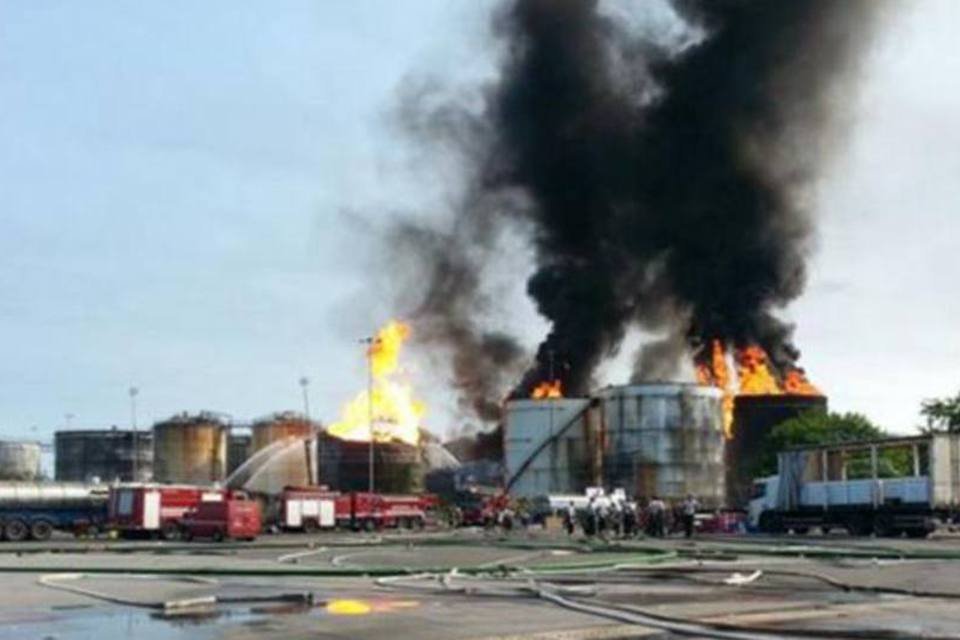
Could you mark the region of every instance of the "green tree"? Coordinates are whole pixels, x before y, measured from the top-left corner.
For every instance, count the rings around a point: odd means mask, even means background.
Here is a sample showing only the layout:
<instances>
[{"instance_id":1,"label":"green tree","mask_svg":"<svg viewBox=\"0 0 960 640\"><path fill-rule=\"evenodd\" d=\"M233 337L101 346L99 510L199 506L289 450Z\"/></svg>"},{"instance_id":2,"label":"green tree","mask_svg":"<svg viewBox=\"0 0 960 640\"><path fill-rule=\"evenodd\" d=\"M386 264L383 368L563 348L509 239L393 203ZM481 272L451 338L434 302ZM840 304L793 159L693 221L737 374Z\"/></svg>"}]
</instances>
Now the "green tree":
<instances>
[{"instance_id":1,"label":"green tree","mask_svg":"<svg viewBox=\"0 0 960 640\"><path fill-rule=\"evenodd\" d=\"M929 399L924 401L921 406L921 414L926 418L926 431L946 431L953 432L960 431L960 392L956 396L936 399Z\"/></svg>"},{"instance_id":2,"label":"green tree","mask_svg":"<svg viewBox=\"0 0 960 640\"><path fill-rule=\"evenodd\" d=\"M762 449L755 477L769 475L777 473L777 453L787 448L806 445L819 445L875 439L887 436L886 432L871 422L866 416L856 413L831 413L821 410L811 410L783 422L773 428L761 444Z\"/></svg>"}]
</instances>

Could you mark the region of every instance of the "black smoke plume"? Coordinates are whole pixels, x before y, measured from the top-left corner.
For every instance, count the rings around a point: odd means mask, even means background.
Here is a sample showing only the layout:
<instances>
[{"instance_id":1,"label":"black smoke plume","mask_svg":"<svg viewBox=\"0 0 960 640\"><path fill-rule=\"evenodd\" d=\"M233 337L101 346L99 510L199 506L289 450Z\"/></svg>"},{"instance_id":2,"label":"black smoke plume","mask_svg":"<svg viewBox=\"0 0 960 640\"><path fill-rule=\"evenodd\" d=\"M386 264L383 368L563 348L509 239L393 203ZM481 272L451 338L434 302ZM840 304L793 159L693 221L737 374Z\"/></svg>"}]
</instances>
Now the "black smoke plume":
<instances>
[{"instance_id":1,"label":"black smoke plume","mask_svg":"<svg viewBox=\"0 0 960 640\"><path fill-rule=\"evenodd\" d=\"M471 318L484 262L493 258L492 229L511 224L529 230L536 262L525 288L551 329L514 393L524 395L553 372L569 395L588 392L596 366L618 350L627 329L636 326L671 336L638 355L636 379L668 373L683 347L695 353L715 338L735 347L756 343L765 348L780 373L796 366L799 353L792 341L792 328L775 314L803 291L812 235L810 186L832 149L857 64L874 24L878 3L872 0L711 0L667 3L661 8L685 26L682 37L669 37L628 24L617 3L592 0L513 0L497 11L492 28L503 49L497 81L484 89L481 112L419 98L405 101L404 111L420 137L459 144L469 184L451 231L438 238L416 225L403 225L402 234L419 250L428 287L416 316L434 327L435 339L451 346L456 357L483 362L482 371L502 371L520 356L511 341L492 348ZM489 407L501 377L458 381L476 407ZM455 376L471 372L455 365Z\"/></svg>"}]
</instances>

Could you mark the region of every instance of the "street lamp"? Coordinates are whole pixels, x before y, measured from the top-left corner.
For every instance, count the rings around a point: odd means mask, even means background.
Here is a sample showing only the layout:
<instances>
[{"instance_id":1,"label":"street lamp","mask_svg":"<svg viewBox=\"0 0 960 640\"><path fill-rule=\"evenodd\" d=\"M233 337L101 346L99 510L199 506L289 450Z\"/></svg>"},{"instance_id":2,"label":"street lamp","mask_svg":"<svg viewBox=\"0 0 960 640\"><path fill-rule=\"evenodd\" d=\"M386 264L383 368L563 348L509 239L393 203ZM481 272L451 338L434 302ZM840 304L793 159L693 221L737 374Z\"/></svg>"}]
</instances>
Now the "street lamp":
<instances>
[{"instance_id":1,"label":"street lamp","mask_svg":"<svg viewBox=\"0 0 960 640\"><path fill-rule=\"evenodd\" d=\"M132 468L131 481L137 482L138 478L138 466L139 458L138 435L136 405L136 400L139 390L136 386L131 386L128 390L130 401L131 418L133 447Z\"/></svg>"},{"instance_id":2,"label":"street lamp","mask_svg":"<svg viewBox=\"0 0 960 640\"><path fill-rule=\"evenodd\" d=\"M306 418L309 423L310 419L310 411L308 390L309 380L305 375L299 379L299 383L302 388L303 399L304 407L304 413Z\"/></svg>"},{"instance_id":3,"label":"street lamp","mask_svg":"<svg viewBox=\"0 0 960 640\"><path fill-rule=\"evenodd\" d=\"M375 345L379 344L380 339L376 337L367 337L360 340L360 342L367 345L368 374L367 379L368 405L368 429L369 427L368 468L369 475L368 482L368 492L373 493L375 488L374 471L374 411L373 388L373 353Z\"/></svg>"}]
</instances>

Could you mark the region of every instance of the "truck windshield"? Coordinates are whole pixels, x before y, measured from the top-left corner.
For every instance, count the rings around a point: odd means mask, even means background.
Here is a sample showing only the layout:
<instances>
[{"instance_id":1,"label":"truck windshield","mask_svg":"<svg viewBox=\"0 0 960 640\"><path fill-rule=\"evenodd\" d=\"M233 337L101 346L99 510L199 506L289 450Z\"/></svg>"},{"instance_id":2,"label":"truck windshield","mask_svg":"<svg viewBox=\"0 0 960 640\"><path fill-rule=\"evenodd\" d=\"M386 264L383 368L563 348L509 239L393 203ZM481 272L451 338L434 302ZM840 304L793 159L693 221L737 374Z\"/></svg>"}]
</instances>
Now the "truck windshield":
<instances>
[{"instance_id":1,"label":"truck windshield","mask_svg":"<svg viewBox=\"0 0 960 640\"><path fill-rule=\"evenodd\" d=\"M751 494L751 499L764 498L767 490L767 484L764 482L754 483Z\"/></svg>"},{"instance_id":2,"label":"truck windshield","mask_svg":"<svg viewBox=\"0 0 960 640\"><path fill-rule=\"evenodd\" d=\"M133 510L133 491L127 490L119 492L117 503L117 511L118 515L131 515Z\"/></svg>"}]
</instances>

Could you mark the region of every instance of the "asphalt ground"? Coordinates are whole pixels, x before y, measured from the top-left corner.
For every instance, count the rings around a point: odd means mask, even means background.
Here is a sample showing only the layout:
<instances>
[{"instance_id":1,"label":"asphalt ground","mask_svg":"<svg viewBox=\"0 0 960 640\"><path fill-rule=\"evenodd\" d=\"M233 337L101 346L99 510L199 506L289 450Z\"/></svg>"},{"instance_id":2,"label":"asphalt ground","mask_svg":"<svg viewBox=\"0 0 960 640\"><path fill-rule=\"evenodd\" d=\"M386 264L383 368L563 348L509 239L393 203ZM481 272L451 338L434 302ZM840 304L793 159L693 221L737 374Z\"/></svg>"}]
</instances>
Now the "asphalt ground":
<instances>
[{"instance_id":1,"label":"asphalt ground","mask_svg":"<svg viewBox=\"0 0 960 640\"><path fill-rule=\"evenodd\" d=\"M550 638L709 637L796 637L789 634L821 632L817 637L903 638L914 637L960 638L960 540L857 539L846 537L703 537L692 540L588 541L543 531L498 533L466 530L403 535L332 534L267 536L254 543L232 544L54 540L44 544L0 544L0 639L102 639L391 638ZM712 624L708 635L677 634L676 624ZM164 610L163 603L192 601L195 606ZM736 627L717 629L718 622Z\"/></svg>"}]
</instances>

